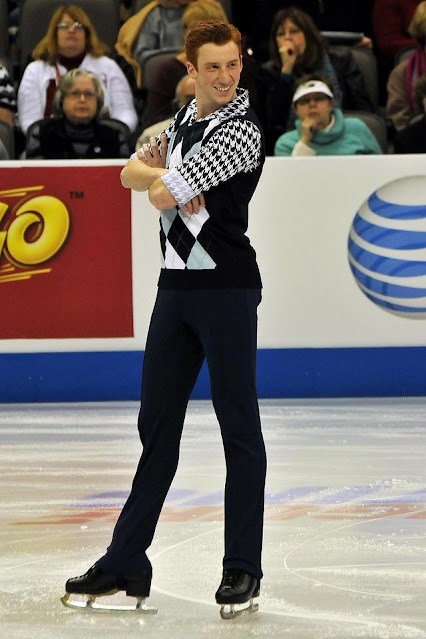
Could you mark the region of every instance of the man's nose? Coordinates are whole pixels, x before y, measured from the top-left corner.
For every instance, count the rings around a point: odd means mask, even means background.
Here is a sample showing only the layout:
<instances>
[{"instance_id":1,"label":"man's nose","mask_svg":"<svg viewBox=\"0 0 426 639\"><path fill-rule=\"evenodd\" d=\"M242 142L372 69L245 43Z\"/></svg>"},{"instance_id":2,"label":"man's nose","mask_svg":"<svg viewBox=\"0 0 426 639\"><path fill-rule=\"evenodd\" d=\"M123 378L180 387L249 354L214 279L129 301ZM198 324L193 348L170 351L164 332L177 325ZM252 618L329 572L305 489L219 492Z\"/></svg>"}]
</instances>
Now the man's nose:
<instances>
[{"instance_id":1,"label":"man's nose","mask_svg":"<svg viewBox=\"0 0 426 639\"><path fill-rule=\"evenodd\" d=\"M225 83L228 81L229 77L229 73L228 69L224 68L221 68L219 74L219 80L224 82Z\"/></svg>"}]
</instances>

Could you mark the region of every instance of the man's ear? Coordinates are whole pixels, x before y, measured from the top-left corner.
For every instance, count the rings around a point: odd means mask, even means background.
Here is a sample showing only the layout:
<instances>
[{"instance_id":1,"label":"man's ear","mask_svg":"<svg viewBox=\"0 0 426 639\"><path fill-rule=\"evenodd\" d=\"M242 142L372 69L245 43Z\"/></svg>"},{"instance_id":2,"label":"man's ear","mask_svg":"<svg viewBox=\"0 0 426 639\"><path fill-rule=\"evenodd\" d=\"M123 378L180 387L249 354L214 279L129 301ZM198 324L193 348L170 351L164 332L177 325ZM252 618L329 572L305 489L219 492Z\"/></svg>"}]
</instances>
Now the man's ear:
<instances>
[{"instance_id":1,"label":"man's ear","mask_svg":"<svg viewBox=\"0 0 426 639\"><path fill-rule=\"evenodd\" d=\"M194 66L191 62L188 61L186 65L188 74L191 78L195 80L196 78L197 72Z\"/></svg>"}]
</instances>

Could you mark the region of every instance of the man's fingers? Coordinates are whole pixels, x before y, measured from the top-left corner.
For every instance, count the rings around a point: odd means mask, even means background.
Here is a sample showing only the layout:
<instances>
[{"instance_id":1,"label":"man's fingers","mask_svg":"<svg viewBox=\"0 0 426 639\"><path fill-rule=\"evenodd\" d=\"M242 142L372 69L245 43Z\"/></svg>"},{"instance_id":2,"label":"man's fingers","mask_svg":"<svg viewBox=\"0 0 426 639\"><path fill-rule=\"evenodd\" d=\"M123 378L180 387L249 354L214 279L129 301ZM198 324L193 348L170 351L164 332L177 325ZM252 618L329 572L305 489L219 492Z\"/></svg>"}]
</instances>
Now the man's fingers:
<instances>
[{"instance_id":1,"label":"man's fingers","mask_svg":"<svg viewBox=\"0 0 426 639\"><path fill-rule=\"evenodd\" d=\"M162 133L160 137L161 143L161 153L163 157L166 155L167 151L167 135L164 133Z\"/></svg>"},{"instance_id":2,"label":"man's fingers","mask_svg":"<svg viewBox=\"0 0 426 639\"><path fill-rule=\"evenodd\" d=\"M200 208L205 206L205 200L204 195L205 194L201 193L196 196L191 200L181 207L186 213L190 215L199 213Z\"/></svg>"},{"instance_id":3,"label":"man's fingers","mask_svg":"<svg viewBox=\"0 0 426 639\"><path fill-rule=\"evenodd\" d=\"M197 196L193 198L192 203L193 209L193 213L197 214L199 212L200 206L198 198L198 196Z\"/></svg>"}]
</instances>

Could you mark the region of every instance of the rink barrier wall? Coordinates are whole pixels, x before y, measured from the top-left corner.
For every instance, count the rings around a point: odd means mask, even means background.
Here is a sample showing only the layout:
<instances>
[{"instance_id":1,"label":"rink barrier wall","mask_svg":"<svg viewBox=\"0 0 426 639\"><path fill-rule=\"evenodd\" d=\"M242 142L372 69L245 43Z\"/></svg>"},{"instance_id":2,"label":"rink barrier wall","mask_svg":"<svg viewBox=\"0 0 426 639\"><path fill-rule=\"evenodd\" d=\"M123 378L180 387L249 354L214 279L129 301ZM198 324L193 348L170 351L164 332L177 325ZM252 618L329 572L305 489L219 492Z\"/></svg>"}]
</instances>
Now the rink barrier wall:
<instances>
[{"instance_id":1,"label":"rink barrier wall","mask_svg":"<svg viewBox=\"0 0 426 639\"><path fill-rule=\"evenodd\" d=\"M277 398L281 397L302 398L385 396L425 396L426 362L426 347L408 348L267 349L259 349L257 383L259 398ZM118 401L123 400L139 400L141 371L143 352L134 351L116 352L26 353L0 355L0 402ZM210 397L210 386L206 365L204 364L192 394L192 399L205 399Z\"/></svg>"},{"instance_id":2,"label":"rink barrier wall","mask_svg":"<svg viewBox=\"0 0 426 639\"><path fill-rule=\"evenodd\" d=\"M261 179L250 206L249 236L257 253L264 287L259 312L258 357L258 389L260 397L426 396L426 272L426 156L388 156L309 158L267 158ZM94 161L86 162L2 162L0 168L0 330L0 402L31 402L133 400L139 399L141 365L159 271L158 219L145 194L122 189L118 176L124 161ZM69 212L71 232L61 250L35 270L32 278L6 250L5 238L23 207L37 212L38 195L46 195L49 203L59 200ZM373 252L389 257L389 263L408 260L414 235L417 254L412 283L389 270L385 259L377 261ZM192 395L203 399L211 394L205 365ZM8 252L23 247L16 244Z\"/></svg>"}]
</instances>

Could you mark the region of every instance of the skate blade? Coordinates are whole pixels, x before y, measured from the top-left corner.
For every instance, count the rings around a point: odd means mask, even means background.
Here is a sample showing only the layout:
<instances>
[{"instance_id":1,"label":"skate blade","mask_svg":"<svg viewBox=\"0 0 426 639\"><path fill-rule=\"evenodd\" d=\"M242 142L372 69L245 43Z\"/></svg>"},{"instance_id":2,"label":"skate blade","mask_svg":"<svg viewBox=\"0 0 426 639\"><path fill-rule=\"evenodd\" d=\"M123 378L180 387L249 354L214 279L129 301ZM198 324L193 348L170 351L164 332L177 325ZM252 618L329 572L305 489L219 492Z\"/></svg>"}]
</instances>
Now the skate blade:
<instances>
[{"instance_id":1,"label":"skate blade","mask_svg":"<svg viewBox=\"0 0 426 639\"><path fill-rule=\"evenodd\" d=\"M233 619L238 617L256 612L259 610L259 604L254 604L252 599L250 599L249 607L241 608L235 608L241 604L222 604L220 610L220 614L221 618L226 620Z\"/></svg>"},{"instance_id":2,"label":"skate blade","mask_svg":"<svg viewBox=\"0 0 426 639\"><path fill-rule=\"evenodd\" d=\"M80 610L100 612L125 612L123 613L135 612L143 614L157 614L158 608L145 606L145 598L136 598L136 603L133 605L118 605L100 604L96 602L97 597L90 595L82 595L83 600L76 600L71 597L71 593L66 593L61 599L62 604L67 607Z\"/></svg>"}]
</instances>

